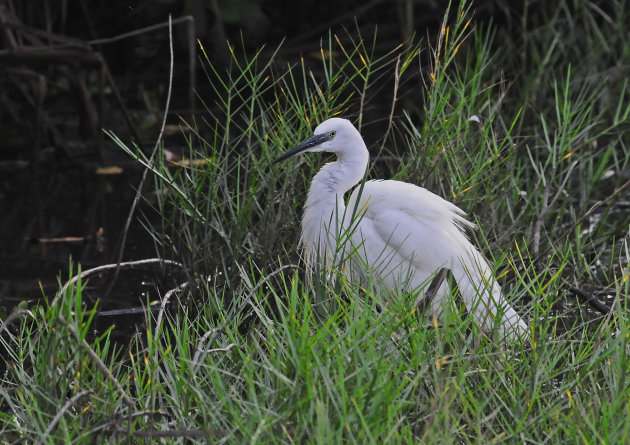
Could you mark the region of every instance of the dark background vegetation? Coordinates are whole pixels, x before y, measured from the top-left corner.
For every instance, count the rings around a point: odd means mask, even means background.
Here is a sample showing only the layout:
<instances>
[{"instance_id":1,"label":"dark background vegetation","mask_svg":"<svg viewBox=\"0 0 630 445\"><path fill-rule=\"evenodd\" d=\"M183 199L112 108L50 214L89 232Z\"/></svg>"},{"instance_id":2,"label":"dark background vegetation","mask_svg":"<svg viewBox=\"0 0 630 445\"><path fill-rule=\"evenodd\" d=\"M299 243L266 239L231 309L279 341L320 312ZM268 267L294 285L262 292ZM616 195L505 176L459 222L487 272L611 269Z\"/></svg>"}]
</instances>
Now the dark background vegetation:
<instances>
[{"instance_id":1,"label":"dark background vegetation","mask_svg":"<svg viewBox=\"0 0 630 445\"><path fill-rule=\"evenodd\" d=\"M178 116L199 116L198 97L207 100L210 95L196 60L201 42L216 67L230 61L226 39L233 43L235 52L252 51L264 45L271 51L282 43L278 60L291 63L303 58L318 63L320 40L330 30L351 37L358 28L367 36L377 27L383 54L414 34L430 39L439 28L447 2L434 0L312 1L233 0L88 1L1 0L0 13L0 304L9 307L25 299L36 299L55 290L60 271L64 277L70 255L86 267L115 261L120 246L122 229L141 174L139 165L122 153L103 135L102 128L111 129L124 140L134 140L148 151L156 139L166 99L169 58L168 30L164 25L170 13L174 20L190 15L191 19L174 24L175 67L174 88L166 133L166 148L175 154L184 146ZM526 30L535 30L556 7L571 8L571 3L527 2L527 12L521 3L498 0L479 0L474 5L476 25L492 22L497 26L498 41L513 42L521 40ZM142 258L153 255L153 245L145 229L136 221L131 227L125 259ZM132 286L124 281L117 293L137 296L138 283L151 287L154 283L141 277L131 277ZM517 78L526 61L515 55L513 66L504 66L506 78ZM150 208L139 209L152 221ZM144 29L161 23L156 29Z\"/></svg>"}]
</instances>

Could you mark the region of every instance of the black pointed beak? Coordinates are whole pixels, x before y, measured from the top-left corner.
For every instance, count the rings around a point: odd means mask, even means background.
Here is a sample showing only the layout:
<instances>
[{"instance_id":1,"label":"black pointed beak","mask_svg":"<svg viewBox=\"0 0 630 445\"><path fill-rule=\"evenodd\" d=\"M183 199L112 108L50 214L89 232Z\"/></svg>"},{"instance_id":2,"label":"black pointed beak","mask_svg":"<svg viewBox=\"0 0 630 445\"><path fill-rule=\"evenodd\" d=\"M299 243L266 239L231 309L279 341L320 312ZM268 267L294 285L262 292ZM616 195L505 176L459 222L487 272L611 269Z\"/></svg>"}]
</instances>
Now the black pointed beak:
<instances>
[{"instance_id":1,"label":"black pointed beak","mask_svg":"<svg viewBox=\"0 0 630 445\"><path fill-rule=\"evenodd\" d=\"M273 161L273 164L283 161L308 149L314 147L323 143L331 139L327 134L319 134L313 136L301 144L291 149Z\"/></svg>"}]
</instances>

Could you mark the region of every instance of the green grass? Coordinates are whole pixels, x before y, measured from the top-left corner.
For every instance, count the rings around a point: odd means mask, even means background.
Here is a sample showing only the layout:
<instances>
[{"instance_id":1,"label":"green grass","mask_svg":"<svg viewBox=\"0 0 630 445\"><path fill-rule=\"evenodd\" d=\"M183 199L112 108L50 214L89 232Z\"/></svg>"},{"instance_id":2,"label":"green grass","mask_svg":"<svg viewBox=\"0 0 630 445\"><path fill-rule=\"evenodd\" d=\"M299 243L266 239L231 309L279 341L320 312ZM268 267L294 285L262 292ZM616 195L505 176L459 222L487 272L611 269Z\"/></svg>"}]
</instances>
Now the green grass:
<instances>
[{"instance_id":1,"label":"green grass","mask_svg":"<svg viewBox=\"0 0 630 445\"><path fill-rule=\"evenodd\" d=\"M94 310L83 303L84 281L66 290L52 307L38 306L0 333L0 342L9 351L0 389L0 433L5 441L91 442L158 440L180 443L188 440L225 443L626 443L630 441L630 362L628 358L629 222L623 196L630 155L628 135L630 43L626 39L624 3L576 0L569 9L527 2L516 33L476 22L467 3L451 7L439 34L429 42L408 43L383 53L377 36L330 34L323 45L321 64L280 64L275 50L264 49L249 55L235 49L228 72L215 66L200 52L213 93L203 98L207 112L187 123L191 158L204 161L190 166L171 166L159 157L153 162L111 134L122 147L153 171L155 195L152 202L162 217L162 229L153 233L160 255L183 263L189 284L158 326L155 313L126 345L113 344L110 331L92 335ZM461 206L481 227L472 237L493 263L507 297L531 323L532 339L524 344L500 344L481 333L457 307L438 322L412 310L413 294L384 307L377 289L361 289L347 282L309 284L296 252L301 211L309 181L323 160L316 155L279 165L270 165L278 154L310 135L315 124L335 114L353 119L361 128L373 158L370 177L403 179L424 186ZM578 303L572 287L595 293L613 308L608 315L599 314Z\"/></svg>"}]
</instances>

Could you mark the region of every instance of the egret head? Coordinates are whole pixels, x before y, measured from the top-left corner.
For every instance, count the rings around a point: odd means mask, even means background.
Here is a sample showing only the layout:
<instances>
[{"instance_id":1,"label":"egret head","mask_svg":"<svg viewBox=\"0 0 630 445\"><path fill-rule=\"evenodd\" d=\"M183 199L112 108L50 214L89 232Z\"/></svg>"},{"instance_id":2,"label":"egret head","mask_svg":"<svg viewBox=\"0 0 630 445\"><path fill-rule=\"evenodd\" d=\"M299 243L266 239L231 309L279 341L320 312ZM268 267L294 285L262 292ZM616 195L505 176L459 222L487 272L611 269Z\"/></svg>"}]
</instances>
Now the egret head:
<instances>
[{"instance_id":1,"label":"egret head","mask_svg":"<svg viewBox=\"0 0 630 445\"><path fill-rule=\"evenodd\" d=\"M284 160L294 155L304 152L332 152L339 155L348 150L350 150L357 144L365 151L365 146L359 133L354 127L350 121L340 118L332 118L325 121L316 127L313 136L301 144L291 149L272 162L276 163Z\"/></svg>"}]
</instances>

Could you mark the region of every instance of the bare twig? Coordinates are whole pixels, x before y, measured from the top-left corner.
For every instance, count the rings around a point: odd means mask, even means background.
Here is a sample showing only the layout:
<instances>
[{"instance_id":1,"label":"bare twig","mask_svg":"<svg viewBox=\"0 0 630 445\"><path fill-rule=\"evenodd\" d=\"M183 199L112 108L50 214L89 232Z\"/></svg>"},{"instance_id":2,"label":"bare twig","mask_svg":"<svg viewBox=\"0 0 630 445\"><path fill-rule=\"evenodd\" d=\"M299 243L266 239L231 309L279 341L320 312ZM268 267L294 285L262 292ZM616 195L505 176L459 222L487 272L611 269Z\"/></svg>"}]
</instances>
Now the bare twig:
<instances>
[{"instance_id":1,"label":"bare twig","mask_svg":"<svg viewBox=\"0 0 630 445\"><path fill-rule=\"evenodd\" d=\"M160 330L164 312L166 306L171 296L175 293L181 291L187 287L189 283L183 283L175 288L170 290L166 293L161 301L155 330L156 336L159 335Z\"/></svg>"},{"instance_id":2,"label":"bare twig","mask_svg":"<svg viewBox=\"0 0 630 445\"><path fill-rule=\"evenodd\" d=\"M561 184L556 193L549 203L550 183L548 182L544 190L542 208L535 224L533 248L533 252L534 256L538 256L539 252L541 231L546 217L550 209L558 199L564 188L573 170L577 164L575 160L570 166Z\"/></svg>"},{"instance_id":3,"label":"bare twig","mask_svg":"<svg viewBox=\"0 0 630 445\"><path fill-rule=\"evenodd\" d=\"M48 426L46 430L40 439L37 443L38 445L43 444L46 440L48 436L53 430L61 419L68 409L76 403L79 399L88 394L93 392L90 390L84 390L74 395L71 399L67 401L61 409L52 420Z\"/></svg>"},{"instance_id":4,"label":"bare twig","mask_svg":"<svg viewBox=\"0 0 630 445\"><path fill-rule=\"evenodd\" d=\"M169 21L159 23L146 27L124 33L111 37L92 40L86 42L89 46L107 44L112 43L156 30L168 26L170 31L171 26L174 25L185 22L194 22L194 17L190 15L186 15L175 19L169 17Z\"/></svg>"},{"instance_id":5,"label":"bare twig","mask_svg":"<svg viewBox=\"0 0 630 445\"><path fill-rule=\"evenodd\" d=\"M152 430L138 431L134 432L134 437L151 438L175 438L179 437L186 438L205 438L209 441L210 435L223 436L228 435L230 431L219 429L208 431L198 429L196 430L178 430L164 431Z\"/></svg>"},{"instance_id":6,"label":"bare twig","mask_svg":"<svg viewBox=\"0 0 630 445\"><path fill-rule=\"evenodd\" d=\"M630 179L616 189L608 196L604 199L596 203L585 213L573 223L561 234L557 238L558 241L566 238L573 232L576 227L586 220L601 207L610 203L624 190L630 185ZM539 259L549 254L550 251L554 248L554 244L549 244L544 250L534 257L534 259ZM525 213L525 207L515 219L513 224L504 233L508 234L512 232L517 223L517 219ZM492 245L491 247L498 245L498 240L502 237L499 237ZM512 279L516 279L516 275L512 275Z\"/></svg>"},{"instance_id":7,"label":"bare twig","mask_svg":"<svg viewBox=\"0 0 630 445\"><path fill-rule=\"evenodd\" d=\"M171 266L183 267L182 264L175 261L158 258L131 261L118 264L111 264L103 265L90 269L86 270L75 276L67 282L64 285L57 293L51 305L53 307L61 296L64 295L68 288L76 283L79 279L83 279L91 275L116 268L129 269L150 264L173 265Z\"/></svg>"},{"instance_id":8,"label":"bare twig","mask_svg":"<svg viewBox=\"0 0 630 445\"><path fill-rule=\"evenodd\" d=\"M567 230L567 233L573 230L579 224L585 220L595 212L600 207L610 202L617 195L623 190L630 185L630 180L629 180L623 184L613 191L614 192L603 200L598 202L591 207L582 217Z\"/></svg>"},{"instance_id":9,"label":"bare twig","mask_svg":"<svg viewBox=\"0 0 630 445\"><path fill-rule=\"evenodd\" d=\"M222 348L216 348L203 351L203 352L207 353L220 352L226 352L230 350L235 347L240 347L240 346L234 343L232 343Z\"/></svg>"},{"instance_id":10,"label":"bare twig","mask_svg":"<svg viewBox=\"0 0 630 445\"><path fill-rule=\"evenodd\" d=\"M96 317L108 317L126 315L145 314L149 311L153 312L161 309L155 305L152 305L148 307L143 306L135 307L130 307L122 309L107 310L101 311L97 311L95 314Z\"/></svg>"},{"instance_id":11,"label":"bare twig","mask_svg":"<svg viewBox=\"0 0 630 445\"><path fill-rule=\"evenodd\" d=\"M177 292L181 291L187 287L189 283L183 283L178 286L168 291L164 296L161 301L157 320L155 330L155 338L159 337L161 330L161 326L165 309L168 302L171 296ZM154 360L157 364L158 360L158 349L156 348L154 356ZM145 406L148 410L151 400L152 399L147 398ZM160 376L158 372L155 377L156 383L159 382Z\"/></svg>"},{"instance_id":12,"label":"bare twig","mask_svg":"<svg viewBox=\"0 0 630 445\"><path fill-rule=\"evenodd\" d=\"M611 308L601 301L594 295L590 293L569 284L569 289L580 299L591 305L593 308L603 314L607 314L611 312Z\"/></svg>"},{"instance_id":13,"label":"bare twig","mask_svg":"<svg viewBox=\"0 0 630 445\"><path fill-rule=\"evenodd\" d=\"M132 420L132 419L148 415L161 416L168 416L170 414L151 410L153 411L143 411L134 413L127 415L117 416L99 425L88 431L83 433L82 435L74 439L71 443L73 445L82 439L93 434L108 428L114 425L117 425L124 421Z\"/></svg>"},{"instance_id":14,"label":"bare twig","mask_svg":"<svg viewBox=\"0 0 630 445\"><path fill-rule=\"evenodd\" d=\"M629 186L630 186L630 179L616 189L607 197L603 200L596 203L583 215L567 228L565 232L558 237L558 239L562 239L566 237L580 224L593 214L597 210L601 207L611 202L618 194ZM549 245L538 257L540 258L551 250L553 246Z\"/></svg>"},{"instance_id":15,"label":"bare twig","mask_svg":"<svg viewBox=\"0 0 630 445\"><path fill-rule=\"evenodd\" d=\"M16 319L19 317L26 315L30 316L31 318L35 318L32 312L26 309L16 309L4 320L0 320L0 335L5 328L9 325Z\"/></svg>"},{"instance_id":16,"label":"bare twig","mask_svg":"<svg viewBox=\"0 0 630 445\"><path fill-rule=\"evenodd\" d=\"M211 337L207 344L211 344L214 342L216 335L221 332L224 332L228 322L225 322L221 327L210 330L203 335L199 342L191 365L194 371L197 367L201 356L204 352L209 352L204 350L204 345L208 337ZM238 314L242 312L249 303L251 299L261 287L270 279L288 268L295 268L299 266L293 264L289 264L281 267L263 278L251 291L235 311L234 314Z\"/></svg>"},{"instance_id":17,"label":"bare twig","mask_svg":"<svg viewBox=\"0 0 630 445\"><path fill-rule=\"evenodd\" d=\"M235 348L241 347L235 343L231 343L224 348L220 348L208 349L209 350L205 351L206 353L213 352L226 352L233 348L237 347Z\"/></svg>"},{"instance_id":18,"label":"bare twig","mask_svg":"<svg viewBox=\"0 0 630 445\"><path fill-rule=\"evenodd\" d=\"M121 395L122 398L127 405L133 406L133 401L127 396L123 387L99 357L85 340L81 340L73 326L68 323L63 315L59 314L58 319L68 330L73 338L80 343L80 346L85 349L88 355L101 371L114 385Z\"/></svg>"},{"instance_id":19,"label":"bare twig","mask_svg":"<svg viewBox=\"0 0 630 445\"><path fill-rule=\"evenodd\" d=\"M117 266L113 277L107 290L105 296L109 295L119 275L120 266L124 252L128 232L132 219L141 196L143 186L148 175L149 167L145 168L140 182L137 188L136 193L123 230L122 238L120 244L117 262ZM164 131L171 100L173 76L174 59L173 50L172 25L172 20L169 14L169 38L170 60L170 69L167 95L164 113L161 128L152 152L148 161L148 165L152 164L160 145Z\"/></svg>"},{"instance_id":20,"label":"bare twig","mask_svg":"<svg viewBox=\"0 0 630 445\"><path fill-rule=\"evenodd\" d=\"M386 142L392 127L393 121L393 117L396 104L400 78L400 64L401 58L399 54L396 63L394 77L394 86L392 102L390 113L388 121L388 125L381 144L377 157L380 157L383 151Z\"/></svg>"},{"instance_id":21,"label":"bare twig","mask_svg":"<svg viewBox=\"0 0 630 445\"><path fill-rule=\"evenodd\" d=\"M193 358L191 366L194 370L197 367L201 354L203 354L205 350L204 351L203 347L208 337L216 333L224 332L225 329L223 328L215 328L211 329L204 333L204 334L199 341Z\"/></svg>"},{"instance_id":22,"label":"bare twig","mask_svg":"<svg viewBox=\"0 0 630 445\"><path fill-rule=\"evenodd\" d=\"M298 266L294 264L289 264L281 267L271 273L265 277L252 289L248 295L243 301L240 306L236 309L235 313L237 314L243 311L245 307L249 304L249 302L253 296L267 281L280 273L285 270L291 268L297 268Z\"/></svg>"},{"instance_id":23,"label":"bare twig","mask_svg":"<svg viewBox=\"0 0 630 445\"><path fill-rule=\"evenodd\" d=\"M178 286L168 291L164 296L161 301L157 320L155 329L154 334L155 338L159 338L161 330L161 326L164 313L167 304L171 296L175 293L180 291L184 289L188 286L188 283L183 283ZM156 348L154 355L154 359L155 363L158 363L158 348ZM151 402L151 398L147 398L145 405L147 410ZM159 372L155 377L156 382L159 386L159 381L160 377Z\"/></svg>"},{"instance_id":24,"label":"bare twig","mask_svg":"<svg viewBox=\"0 0 630 445\"><path fill-rule=\"evenodd\" d=\"M104 58L98 52L97 57L99 58L101 65L101 73L107 80L114 94L114 97L120 108L127 124L141 151L144 151L143 143L137 130L130 113L126 106L122 96Z\"/></svg>"}]
</instances>

